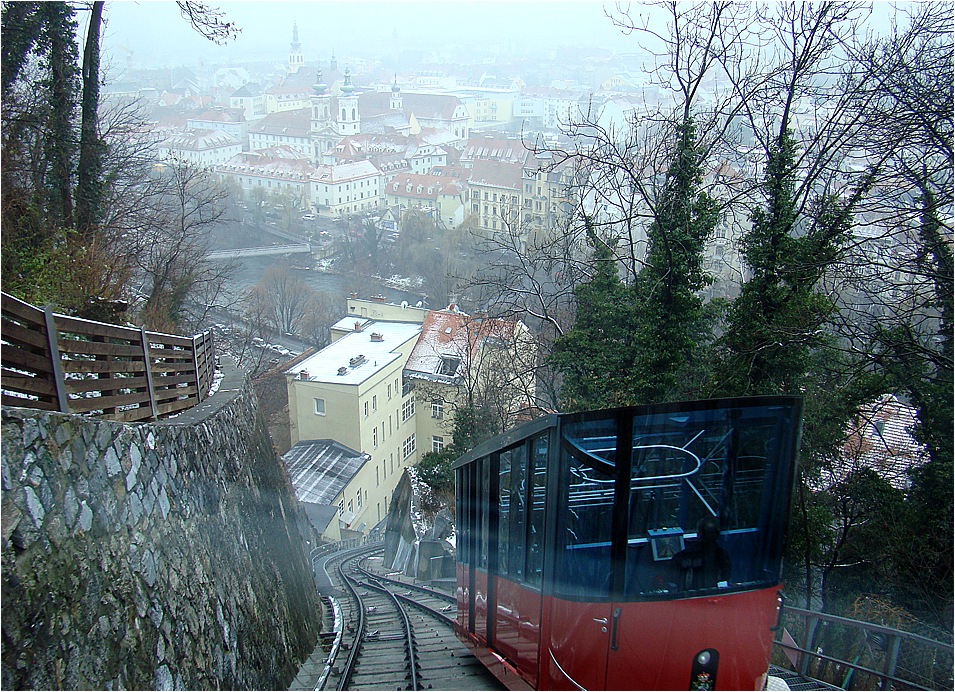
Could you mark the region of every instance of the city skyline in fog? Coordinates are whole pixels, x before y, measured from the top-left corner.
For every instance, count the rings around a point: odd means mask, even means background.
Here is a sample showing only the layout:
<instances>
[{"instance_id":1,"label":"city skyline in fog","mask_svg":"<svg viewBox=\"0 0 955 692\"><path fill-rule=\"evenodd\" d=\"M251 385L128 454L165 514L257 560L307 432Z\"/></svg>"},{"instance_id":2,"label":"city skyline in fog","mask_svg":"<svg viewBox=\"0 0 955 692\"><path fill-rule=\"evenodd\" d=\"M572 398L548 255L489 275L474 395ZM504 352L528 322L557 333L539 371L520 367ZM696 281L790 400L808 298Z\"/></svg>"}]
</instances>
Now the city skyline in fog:
<instances>
[{"instance_id":1,"label":"city skyline in fog","mask_svg":"<svg viewBox=\"0 0 955 692\"><path fill-rule=\"evenodd\" d=\"M274 2L210 2L241 29L237 38L220 47L200 36L182 16L172 0L143 1L121 0L106 4L103 56L117 66L148 67L170 67L198 62L223 63L256 60L281 60L287 56L295 24L306 61L324 58L333 52L340 61L354 57L378 57L394 53L479 44L485 48L554 49L567 45L596 46L619 51L639 51L637 38L625 35L604 12L617 13L614 3L570 1L566 2L434 1ZM80 32L85 32L81 14Z\"/></svg>"}]
</instances>

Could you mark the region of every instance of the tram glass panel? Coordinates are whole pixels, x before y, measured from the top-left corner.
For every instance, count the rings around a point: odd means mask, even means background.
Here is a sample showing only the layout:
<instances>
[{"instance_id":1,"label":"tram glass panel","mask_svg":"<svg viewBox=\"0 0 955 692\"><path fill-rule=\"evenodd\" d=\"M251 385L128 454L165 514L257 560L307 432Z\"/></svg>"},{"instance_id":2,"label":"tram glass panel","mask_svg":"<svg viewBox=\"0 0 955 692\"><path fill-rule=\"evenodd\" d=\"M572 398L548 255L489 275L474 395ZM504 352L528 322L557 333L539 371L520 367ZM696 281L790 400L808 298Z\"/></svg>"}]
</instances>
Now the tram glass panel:
<instances>
[{"instance_id":1,"label":"tram glass panel","mask_svg":"<svg viewBox=\"0 0 955 692\"><path fill-rule=\"evenodd\" d=\"M523 445L500 453L499 487L498 498L499 502L498 557L497 574L518 581L523 581L525 566L526 478L526 452Z\"/></svg>"},{"instance_id":2,"label":"tram glass panel","mask_svg":"<svg viewBox=\"0 0 955 692\"><path fill-rule=\"evenodd\" d=\"M530 507L530 517L528 531L528 540L526 580L529 585L540 588L542 580L543 560L544 516L548 445L548 439L546 434L533 439L530 443L531 449L530 468L531 480L530 484L531 492L529 501Z\"/></svg>"},{"instance_id":3,"label":"tram glass panel","mask_svg":"<svg viewBox=\"0 0 955 692\"><path fill-rule=\"evenodd\" d=\"M557 542L559 556L556 562L556 590L559 595L584 600L602 600L610 597L612 524L614 501L614 464L617 422L615 418L601 418L565 424L560 457L561 467L560 496L556 505L561 511L558 517Z\"/></svg>"},{"instance_id":4,"label":"tram glass panel","mask_svg":"<svg viewBox=\"0 0 955 692\"><path fill-rule=\"evenodd\" d=\"M792 437L791 408L776 406L736 406L634 416L625 588L625 597L671 598L706 591L766 586L778 583L784 516L774 511L781 493L788 493L779 480L787 477Z\"/></svg>"}]
</instances>

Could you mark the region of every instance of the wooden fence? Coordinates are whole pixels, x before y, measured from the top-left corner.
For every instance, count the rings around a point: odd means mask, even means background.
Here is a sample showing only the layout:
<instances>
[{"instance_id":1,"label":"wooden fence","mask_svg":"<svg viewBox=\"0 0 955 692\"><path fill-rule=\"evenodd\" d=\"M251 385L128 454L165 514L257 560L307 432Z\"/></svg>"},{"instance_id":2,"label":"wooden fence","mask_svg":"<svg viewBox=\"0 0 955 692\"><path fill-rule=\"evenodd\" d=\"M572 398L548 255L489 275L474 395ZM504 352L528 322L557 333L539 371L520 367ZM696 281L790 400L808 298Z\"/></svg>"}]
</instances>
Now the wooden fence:
<instances>
[{"instance_id":1,"label":"wooden fence","mask_svg":"<svg viewBox=\"0 0 955 692\"><path fill-rule=\"evenodd\" d=\"M76 318L43 310L3 293L0 308L0 351L2 404L70 413L85 413L122 421L153 420L169 416L199 403L208 396L215 370L215 353L210 331L189 338Z\"/></svg>"}]
</instances>

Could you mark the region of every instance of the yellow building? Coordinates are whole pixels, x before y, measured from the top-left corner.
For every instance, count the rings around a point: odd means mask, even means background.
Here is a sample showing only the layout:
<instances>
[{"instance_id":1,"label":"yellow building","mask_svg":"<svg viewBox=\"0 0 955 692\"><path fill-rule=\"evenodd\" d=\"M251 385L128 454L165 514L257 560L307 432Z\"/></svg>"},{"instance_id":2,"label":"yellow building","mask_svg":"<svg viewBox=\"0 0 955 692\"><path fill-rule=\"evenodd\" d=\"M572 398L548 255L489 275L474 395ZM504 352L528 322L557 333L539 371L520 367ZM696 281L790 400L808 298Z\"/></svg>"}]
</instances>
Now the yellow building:
<instances>
[{"instance_id":1,"label":"yellow building","mask_svg":"<svg viewBox=\"0 0 955 692\"><path fill-rule=\"evenodd\" d=\"M536 356L526 327L519 322L468 316L454 306L438 311L352 297L347 301L348 315L332 327L332 344L286 372L292 447L283 457L298 495L319 531L330 541L367 533L387 515L389 501L404 468L416 464L424 452L439 451L451 443L453 413L458 406L471 400L500 412L502 429L534 416L534 379Z\"/></svg>"},{"instance_id":2,"label":"yellow building","mask_svg":"<svg viewBox=\"0 0 955 692\"><path fill-rule=\"evenodd\" d=\"M334 477L348 475L332 503L339 505L339 528L366 532L385 517L392 491L404 467L414 465L420 457L415 426L415 396L402 382L402 369L422 330L418 323L375 321L349 317L336 325L338 333L343 334L324 349L299 364L293 372L287 372L292 449L301 441L331 440L368 457L362 463L325 469L325 476ZM343 323L351 323L351 332L345 333ZM321 459L314 459L315 464L321 465Z\"/></svg>"}]
</instances>

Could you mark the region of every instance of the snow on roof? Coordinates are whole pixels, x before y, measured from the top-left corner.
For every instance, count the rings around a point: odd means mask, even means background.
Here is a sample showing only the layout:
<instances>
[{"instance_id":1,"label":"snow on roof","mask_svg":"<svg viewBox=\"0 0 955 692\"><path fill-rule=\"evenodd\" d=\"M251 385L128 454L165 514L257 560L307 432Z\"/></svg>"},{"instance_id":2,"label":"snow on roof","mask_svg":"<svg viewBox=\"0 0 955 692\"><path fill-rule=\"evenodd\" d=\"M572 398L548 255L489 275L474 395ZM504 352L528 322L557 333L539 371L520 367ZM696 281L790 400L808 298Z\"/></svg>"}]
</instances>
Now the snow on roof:
<instances>
[{"instance_id":1,"label":"snow on roof","mask_svg":"<svg viewBox=\"0 0 955 692\"><path fill-rule=\"evenodd\" d=\"M404 368L412 376L441 381L446 381L466 371L472 357L489 336L507 340L513 336L516 325L512 322L496 319L472 318L452 304L446 310L430 311L421 326L422 332Z\"/></svg>"},{"instance_id":2,"label":"snow on roof","mask_svg":"<svg viewBox=\"0 0 955 692\"><path fill-rule=\"evenodd\" d=\"M421 334L405 366L407 370L430 375L441 375L453 378L460 366L467 358L469 341L467 325L468 315L462 312L441 310L429 312L422 325Z\"/></svg>"},{"instance_id":3,"label":"snow on roof","mask_svg":"<svg viewBox=\"0 0 955 692\"><path fill-rule=\"evenodd\" d=\"M317 167L313 180L329 183L338 183L351 181L369 177L379 175L379 171L372 162L365 160L349 162L330 166L326 165Z\"/></svg>"},{"instance_id":4,"label":"snow on roof","mask_svg":"<svg viewBox=\"0 0 955 692\"><path fill-rule=\"evenodd\" d=\"M199 151L224 147L233 147L241 144L238 139L221 130L192 128L186 131L173 136L166 140L162 145L172 149Z\"/></svg>"},{"instance_id":5,"label":"snow on roof","mask_svg":"<svg viewBox=\"0 0 955 692\"><path fill-rule=\"evenodd\" d=\"M830 487L844 480L852 472L866 468L871 469L895 487L901 489L907 488L909 481L908 471L928 461L927 449L913 437L912 433L917 421L916 410L893 395L886 394L862 409L858 418L849 425L847 440L842 449L841 457L835 465L829 478L822 479L820 487Z\"/></svg>"},{"instance_id":6,"label":"snow on roof","mask_svg":"<svg viewBox=\"0 0 955 692\"><path fill-rule=\"evenodd\" d=\"M400 346L417 337L421 330L421 326L413 323L375 321L368 324L360 331L354 331L341 337L291 370L287 374L301 377L301 372L306 371L308 381L335 384L358 385L403 357L399 350ZM351 317L352 328L357 318Z\"/></svg>"},{"instance_id":7,"label":"snow on roof","mask_svg":"<svg viewBox=\"0 0 955 692\"><path fill-rule=\"evenodd\" d=\"M331 327L332 330L354 331L357 323L359 326L359 330L371 323L371 320L365 317L359 317L355 315L349 315L342 318Z\"/></svg>"},{"instance_id":8,"label":"snow on roof","mask_svg":"<svg viewBox=\"0 0 955 692\"><path fill-rule=\"evenodd\" d=\"M282 458L285 463L298 500L303 502L328 505L332 503L338 495L371 457L367 454L358 452L336 441L328 439L298 441Z\"/></svg>"}]
</instances>

